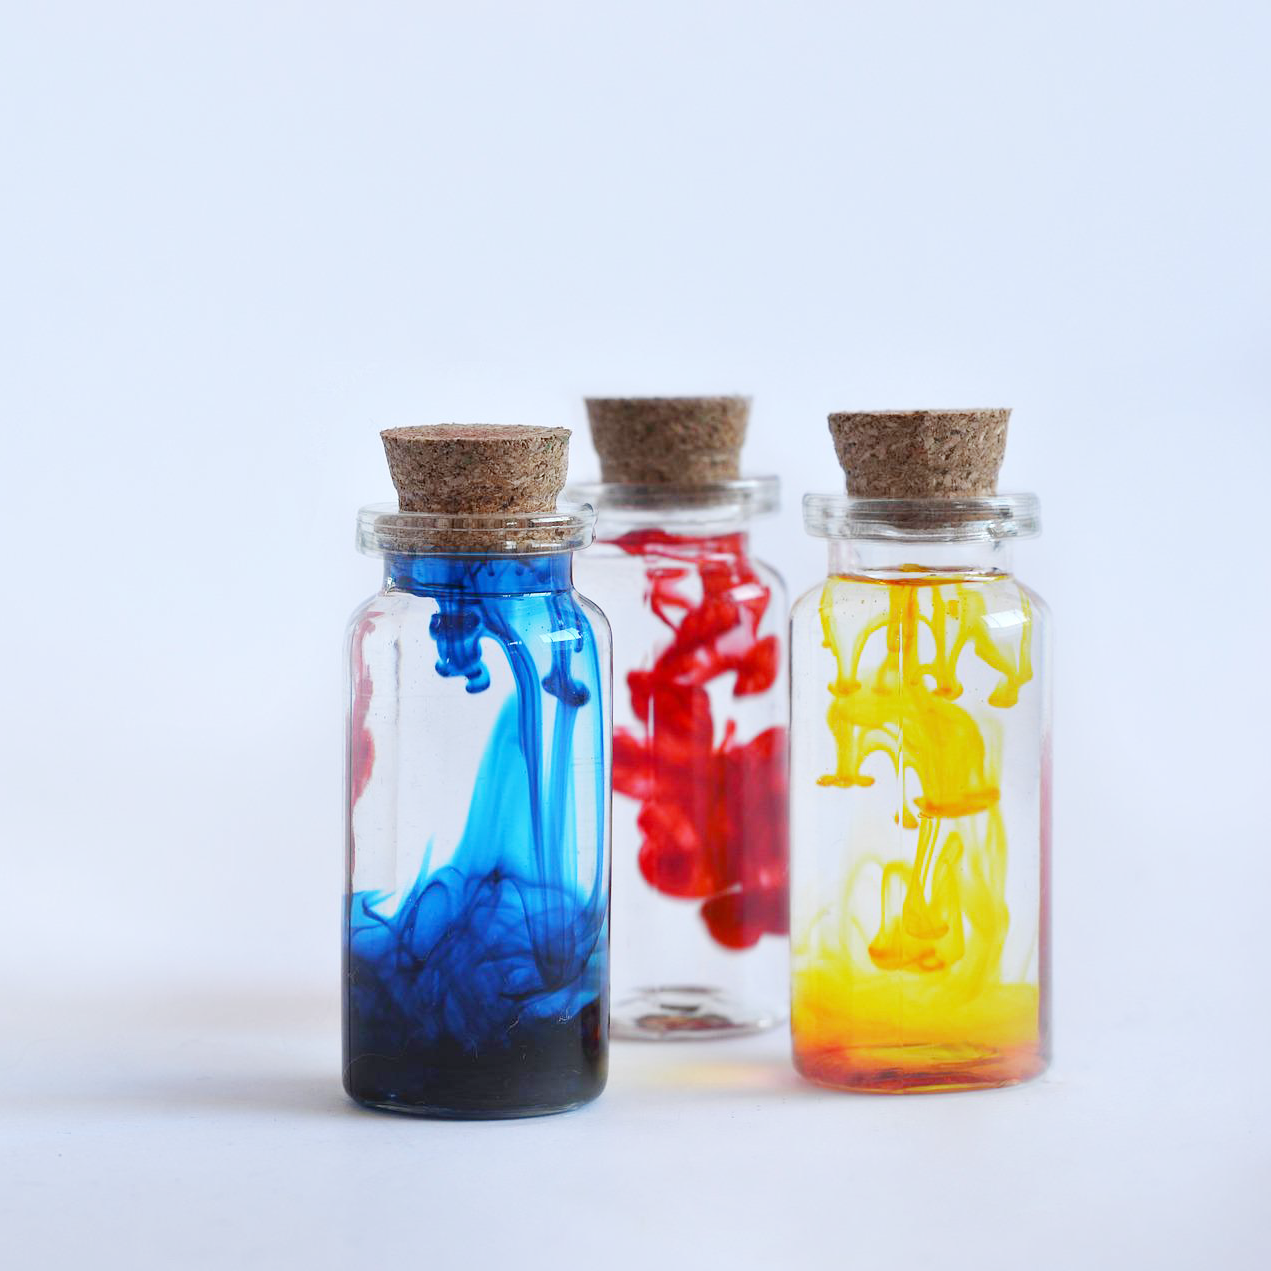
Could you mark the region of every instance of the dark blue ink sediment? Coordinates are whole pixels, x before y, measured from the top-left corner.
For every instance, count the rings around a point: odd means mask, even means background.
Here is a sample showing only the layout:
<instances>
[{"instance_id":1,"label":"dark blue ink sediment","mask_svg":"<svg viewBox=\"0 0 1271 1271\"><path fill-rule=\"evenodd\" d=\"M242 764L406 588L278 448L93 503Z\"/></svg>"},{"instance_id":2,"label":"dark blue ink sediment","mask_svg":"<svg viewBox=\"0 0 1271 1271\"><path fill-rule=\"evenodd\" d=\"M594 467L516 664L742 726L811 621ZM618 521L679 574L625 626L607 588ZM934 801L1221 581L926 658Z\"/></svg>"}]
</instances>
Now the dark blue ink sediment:
<instances>
[{"instance_id":1,"label":"dark blue ink sediment","mask_svg":"<svg viewBox=\"0 0 1271 1271\"><path fill-rule=\"evenodd\" d=\"M513 1115L572 1106L598 1095L605 1082L607 1042L607 854L603 763L582 779L594 780L596 867L585 880L578 877L574 750L576 729L588 728L597 759L604 754L601 667L592 628L571 588L568 555L525 558L412 557L389 560L390 585L436 601L430 631L437 648L437 675L465 678L468 693L483 693L492 683L485 658L495 643L512 671L514 690L500 712L480 766L463 835L450 863L433 870L428 850L410 892L360 891L347 898L345 1084L353 1097L367 1103L458 1115Z\"/></svg>"}]
</instances>

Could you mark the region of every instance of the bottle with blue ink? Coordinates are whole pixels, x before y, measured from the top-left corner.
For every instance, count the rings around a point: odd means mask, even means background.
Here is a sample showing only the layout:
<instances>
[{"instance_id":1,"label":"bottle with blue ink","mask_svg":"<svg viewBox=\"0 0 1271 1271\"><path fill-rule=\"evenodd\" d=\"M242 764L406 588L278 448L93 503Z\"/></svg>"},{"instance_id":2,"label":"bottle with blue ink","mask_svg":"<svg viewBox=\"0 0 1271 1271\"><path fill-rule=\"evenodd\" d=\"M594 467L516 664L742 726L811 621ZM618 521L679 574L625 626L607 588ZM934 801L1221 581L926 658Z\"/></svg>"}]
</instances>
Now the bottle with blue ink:
<instances>
[{"instance_id":1,"label":"bottle with blue ink","mask_svg":"<svg viewBox=\"0 0 1271 1271\"><path fill-rule=\"evenodd\" d=\"M590 508L556 509L566 470L569 433L566 429L473 425L391 429L382 434L399 504L365 507L359 515L359 547L384 561L383 587L353 615L348 635L347 858L344 946L344 1085L351 1098L370 1107L453 1119L537 1116L577 1107L600 1095L607 1076L611 658L609 628L601 612L572 587L572 553L590 543L594 519Z\"/></svg>"}]
</instances>

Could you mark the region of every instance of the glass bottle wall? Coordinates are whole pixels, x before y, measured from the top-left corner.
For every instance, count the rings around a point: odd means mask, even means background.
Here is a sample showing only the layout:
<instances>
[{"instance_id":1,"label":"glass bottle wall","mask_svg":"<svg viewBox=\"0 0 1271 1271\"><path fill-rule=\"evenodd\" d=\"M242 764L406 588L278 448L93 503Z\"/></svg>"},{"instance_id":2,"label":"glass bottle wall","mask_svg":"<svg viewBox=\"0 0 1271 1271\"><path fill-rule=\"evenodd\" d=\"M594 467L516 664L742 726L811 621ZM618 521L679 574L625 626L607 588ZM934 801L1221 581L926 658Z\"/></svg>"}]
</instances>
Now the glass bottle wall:
<instances>
[{"instance_id":1,"label":"glass bottle wall","mask_svg":"<svg viewBox=\"0 0 1271 1271\"><path fill-rule=\"evenodd\" d=\"M796 1067L807 1077L832 1086L887 1091L971 1088L1015 1083L1040 1073L1049 1057L1048 871L1050 834L1049 615L1042 601L1010 572L1010 543L1037 531L1037 503L1031 496L912 500L809 496L804 509L809 532L829 539L829 577L796 602L792 619L792 1024Z\"/></svg>"},{"instance_id":2,"label":"glass bottle wall","mask_svg":"<svg viewBox=\"0 0 1271 1271\"><path fill-rule=\"evenodd\" d=\"M362 1104L443 1116L500 1117L559 1111L593 1099L604 1086L607 1068L607 943L610 648L607 621L572 585L572 551L591 540L592 514L515 517L434 517L372 506L360 518L361 549L384 559L384 587L354 615L349 631L348 856L345 937L345 1086ZM483 542L506 535L507 552L407 551L401 545L439 524L452 543L466 532Z\"/></svg>"},{"instance_id":3,"label":"glass bottle wall","mask_svg":"<svg viewBox=\"0 0 1271 1271\"><path fill-rule=\"evenodd\" d=\"M751 554L748 529L752 517L776 509L778 491L775 479L719 481L691 489L619 484L571 485L570 496L598 506L597 544L579 560L579 583L610 615L615 635L613 1035L657 1039L738 1034L772 1026L786 1016L788 984L786 601L780 577Z\"/></svg>"}]
</instances>

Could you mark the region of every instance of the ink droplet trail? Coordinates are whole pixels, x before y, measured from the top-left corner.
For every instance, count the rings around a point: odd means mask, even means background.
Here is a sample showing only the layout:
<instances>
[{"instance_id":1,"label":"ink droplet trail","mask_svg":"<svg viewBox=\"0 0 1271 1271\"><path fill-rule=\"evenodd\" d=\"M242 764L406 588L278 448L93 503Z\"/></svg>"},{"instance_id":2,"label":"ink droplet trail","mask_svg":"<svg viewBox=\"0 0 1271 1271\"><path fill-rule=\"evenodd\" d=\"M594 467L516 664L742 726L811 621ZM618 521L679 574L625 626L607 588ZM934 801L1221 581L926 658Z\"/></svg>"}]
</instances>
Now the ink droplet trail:
<instances>
[{"instance_id":1,"label":"ink droplet trail","mask_svg":"<svg viewBox=\"0 0 1271 1271\"><path fill-rule=\"evenodd\" d=\"M376 675L368 666L367 647L386 626L376 661L413 693L424 693L423 674L463 687L462 695L435 696L427 736L413 739L420 767L395 776L428 787L432 801L466 797L444 779L466 742L465 699L498 692L495 679L512 681L475 774L461 836L445 863L434 862L435 840L423 844L419 870L406 889L356 887L347 898L346 981L346 1086L364 1104L466 1116L520 1115L572 1106L594 1097L604 1088L607 1038L606 879L603 858L605 794L602 666L593 621L569 586L568 556L515 560L421 557L390 562L392 586L354 625L352 788L361 801L376 794L374 776L365 776ZM415 670L422 621L436 650L432 667ZM420 606L404 599L433 603L427 619ZM580 850L579 832L593 844ZM376 827L374 808L364 823Z\"/></svg>"},{"instance_id":2,"label":"ink droplet trail","mask_svg":"<svg viewBox=\"0 0 1271 1271\"><path fill-rule=\"evenodd\" d=\"M869 803L848 817L847 869L829 903L834 917L815 919L801 931L795 955L793 1028L796 1064L805 1075L824 1084L876 1090L914 1090L1012 1084L1043 1070L1047 1045L1040 993L1036 878L1029 889L1025 878L1040 845L1011 862L1002 787L1030 757L1029 702L1017 732L1007 719L1032 681L1033 600L1011 577L837 577L825 582L818 604L821 629L835 666L823 725L833 739L833 763L815 777L817 785ZM1035 914L1008 904L1011 864L1019 871L1014 894L1031 899ZM1013 813L1022 832L1031 823L1017 796ZM1008 944L1012 921L1033 938ZM1036 802L1042 792L1025 776L1025 795Z\"/></svg>"},{"instance_id":3,"label":"ink droplet trail","mask_svg":"<svg viewBox=\"0 0 1271 1271\"><path fill-rule=\"evenodd\" d=\"M774 725L743 741L733 720L717 723L707 686L725 679L734 699L767 693L776 686L783 656L778 636L759 632L771 605L771 593L749 559L741 534L695 537L647 530L626 533L614 541L618 548L645 561L648 605L667 628L667 638L648 668L628 671L626 685L637 726L614 731L614 790L639 803L639 869L647 884L665 895L700 902L699 914L711 938L726 949L752 948L764 934L783 936L788 933L786 771L786 728Z\"/></svg>"}]
</instances>

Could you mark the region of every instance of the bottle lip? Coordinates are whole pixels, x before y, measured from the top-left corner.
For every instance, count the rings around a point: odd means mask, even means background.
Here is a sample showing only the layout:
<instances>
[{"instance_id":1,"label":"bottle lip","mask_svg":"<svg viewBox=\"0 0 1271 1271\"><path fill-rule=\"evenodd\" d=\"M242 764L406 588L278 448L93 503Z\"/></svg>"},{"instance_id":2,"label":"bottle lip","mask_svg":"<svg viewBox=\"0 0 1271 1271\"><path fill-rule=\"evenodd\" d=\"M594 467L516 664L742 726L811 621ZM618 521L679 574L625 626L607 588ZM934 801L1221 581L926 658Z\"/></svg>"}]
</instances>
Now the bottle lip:
<instances>
[{"instance_id":1,"label":"bottle lip","mask_svg":"<svg viewBox=\"0 0 1271 1271\"><path fill-rule=\"evenodd\" d=\"M1040 533L1040 500L1032 493L975 496L914 498L855 498L846 494L805 494L803 504L805 530L812 536L827 539L853 539L940 542L995 541L1034 537Z\"/></svg>"},{"instance_id":2,"label":"bottle lip","mask_svg":"<svg viewBox=\"0 0 1271 1271\"><path fill-rule=\"evenodd\" d=\"M593 541L596 516L593 506L564 504L551 513L462 515L401 511L394 502L364 505L358 512L356 546L364 554L374 557L440 555L520 556L558 554L586 548Z\"/></svg>"},{"instance_id":3,"label":"bottle lip","mask_svg":"<svg viewBox=\"0 0 1271 1271\"><path fill-rule=\"evenodd\" d=\"M571 500L593 506L600 514L619 513L626 519L634 522L663 520L671 513L678 519L698 525L731 522L774 513L780 508L780 479L773 475L686 485L667 483L570 482L564 494Z\"/></svg>"}]
</instances>

